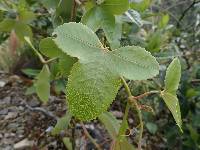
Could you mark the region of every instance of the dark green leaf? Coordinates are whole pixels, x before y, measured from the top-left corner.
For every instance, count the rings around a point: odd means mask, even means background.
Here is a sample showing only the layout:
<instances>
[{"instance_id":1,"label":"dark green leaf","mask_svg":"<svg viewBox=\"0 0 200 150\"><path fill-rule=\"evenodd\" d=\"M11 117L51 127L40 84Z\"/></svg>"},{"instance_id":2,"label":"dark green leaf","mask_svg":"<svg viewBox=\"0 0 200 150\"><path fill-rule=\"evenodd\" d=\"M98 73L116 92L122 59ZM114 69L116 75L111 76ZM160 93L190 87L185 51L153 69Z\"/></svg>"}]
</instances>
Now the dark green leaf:
<instances>
[{"instance_id":1,"label":"dark green leaf","mask_svg":"<svg viewBox=\"0 0 200 150\"><path fill-rule=\"evenodd\" d=\"M53 38L44 38L46 39L42 39L39 46L39 49L42 54L50 58L53 58L58 57L64 55L62 51L60 50L52 39Z\"/></svg>"}]
</instances>

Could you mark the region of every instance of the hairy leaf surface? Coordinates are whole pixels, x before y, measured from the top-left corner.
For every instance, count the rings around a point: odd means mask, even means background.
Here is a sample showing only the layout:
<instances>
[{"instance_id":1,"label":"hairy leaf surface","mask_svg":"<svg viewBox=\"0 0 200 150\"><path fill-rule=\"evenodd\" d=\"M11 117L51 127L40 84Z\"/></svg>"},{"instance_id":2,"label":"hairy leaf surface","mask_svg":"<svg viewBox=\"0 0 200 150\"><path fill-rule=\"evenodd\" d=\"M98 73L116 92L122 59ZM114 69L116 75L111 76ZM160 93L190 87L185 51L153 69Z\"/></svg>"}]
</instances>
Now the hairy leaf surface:
<instances>
[{"instance_id":1,"label":"hairy leaf surface","mask_svg":"<svg viewBox=\"0 0 200 150\"><path fill-rule=\"evenodd\" d=\"M168 68L167 68L165 80L165 90L169 92L176 92L176 91L178 88L181 76L181 66L178 58L175 58L170 64Z\"/></svg>"},{"instance_id":2,"label":"hairy leaf surface","mask_svg":"<svg viewBox=\"0 0 200 150\"><path fill-rule=\"evenodd\" d=\"M161 95L165 102L167 106L171 112L176 122L180 129L181 129L182 124L181 115L179 103L177 96L167 92L163 92L162 95Z\"/></svg>"},{"instance_id":3,"label":"hairy leaf surface","mask_svg":"<svg viewBox=\"0 0 200 150\"><path fill-rule=\"evenodd\" d=\"M159 66L155 58L148 52L143 48L132 46L123 47L113 51L109 51L109 50L103 47L95 33L90 29L84 25L76 23L68 23L70 24L65 24L57 28L55 32L57 36L54 40L55 42L62 51L73 57L77 57L80 61L74 66L73 66L67 87L67 96L70 110L74 116L82 120L90 120L95 118L105 111L112 102L115 97L118 88L120 84L119 80L121 76L134 80L141 80L150 78L156 75L159 70Z\"/></svg>"},{"instance_id":4,"label":"hairy leaf surface","mask_svg":"<svg viewBox=\"0 0 200 150\"><path fill-rule=\"evenodd\" d=\"M103 112L107 110L108 106L111 104L115 97L118 91L120 84L120 79L111 71L107 68L101 64L97 62L90 62L92 63L83 64L77 63L73 66L69 80L67 86L67 98L69 105L69 109L74 116L81 120L89 120L94 119L98 116Z\"/></svg>"}]
</instances>

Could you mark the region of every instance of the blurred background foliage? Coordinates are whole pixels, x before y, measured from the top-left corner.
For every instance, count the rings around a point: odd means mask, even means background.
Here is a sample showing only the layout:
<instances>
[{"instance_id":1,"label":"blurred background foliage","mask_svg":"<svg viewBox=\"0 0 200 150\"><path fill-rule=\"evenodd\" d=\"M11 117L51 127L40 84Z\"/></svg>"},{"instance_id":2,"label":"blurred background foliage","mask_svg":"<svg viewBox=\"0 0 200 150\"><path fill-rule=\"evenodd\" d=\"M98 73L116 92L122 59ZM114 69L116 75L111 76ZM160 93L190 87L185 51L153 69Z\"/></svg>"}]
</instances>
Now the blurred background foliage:
<instances>
[{"instance_id":1,"label":"blurred background foliage","mask_svg":"<svg viewBox=\"0 0 200 150\"><path fill-rule=\"evenodd\" d=\"M145 135L148 137L147 141L154 141L154 145L161 148L168 149L172 149L195 150L200 149L200 41L200 1L196 0L129 0L130 4L130 9L122 15L115 15L115 19L119 27L115 35L118 39L111 40L106 36L107 32L101 29L96 32L102 42L107 46L117 47L120 43L122 46L129 45L137 45L144 47L156 57L160 64L160 75L152 80L137 82L139 81L130 81L129 83L134 94L135 95L151 90L158 89L162 89L166 66L173 58L178 56L181 60L182 66L182 77L178 95L180 102L183 121L183 133L181 133L175 124L172 116L159 98L154 96L144 98L142 102L152 107L153 111L144 112L144 119L146 127ZM66 22L73 21L79 22L84 20L80 18L92 8L94 1L81 0L79 6L71 0L39 0L0 0L0 70L2 70L31 78L37 76L41 68L40 64L37 57L25 43L23 37L28 36L37 48L41 39L50 36L55 27ZM59 65L52 63L50 68L53 75L51 82L55 92L58 94L63 92L65 87L64 84L65 80L62 76L58 75ZM27 89L26 93L29 94L35 92L33 85ZM123 100L123 90L118 95ZM58 63L64 66L66 62ZM77 7L76 12L72 7ZM97 1L94 3L101 3L101 1Z\"/></svg>"}]
</instances>

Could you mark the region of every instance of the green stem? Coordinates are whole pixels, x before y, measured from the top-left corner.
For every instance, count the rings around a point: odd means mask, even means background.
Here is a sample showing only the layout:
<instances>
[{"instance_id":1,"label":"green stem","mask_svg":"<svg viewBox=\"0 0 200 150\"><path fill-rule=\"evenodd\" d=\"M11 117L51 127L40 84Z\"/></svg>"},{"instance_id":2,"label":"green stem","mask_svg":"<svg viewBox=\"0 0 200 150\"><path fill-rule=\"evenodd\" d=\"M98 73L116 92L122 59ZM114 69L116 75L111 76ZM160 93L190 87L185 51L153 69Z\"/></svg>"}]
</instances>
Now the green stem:
<instances>
[{"instance_id":1,"label":"green stem","mask_svg":"<svg viewBox=\"0 0 200 150\"><path fill-rule=\"evenodd\" d=\"M37 51L39 50L36 50L36 49L31 42L29 37L24 37L25 40L30 46L39 58L42 63L45 64L45 60L42 55Z\"/></svg>"},{"instance_id":2,"label":"green stem","mask_svg":"<svg viewBox=\"0 0 200 150\"><path fill-rule=\"evenodd\" d=\"M138 115L140 124L140 130L138 144L138 150L141 150L142 141L143 127L142 114L140 109L137 103L137 102L136 98L135 100L131 93L130 89L128 85L123 77L121 77L122 82L124 85L124 86L129 98L128 99L128 100L125 111L125 115L124 115L121 127L123 126L123 123L126 123L128 115L129 110L131 106L131 103L133 103Z\"/></svg>"},{"instance_id":3,"label":"green stem","mask_svg":"<svg viewBox=\"0 0 200 150\"><path fill-rule=\"evenodd\" d=\"M140 126L139 136L138 143L138 150L141 150L142 141L143 129L143 125L144 127L142 119L142 114L140 109L137 103L137 101L135 98L134 101L132 97L131 99L131 103L132 102L137 112L139 118Z\"/></svg>"}]
</instances>

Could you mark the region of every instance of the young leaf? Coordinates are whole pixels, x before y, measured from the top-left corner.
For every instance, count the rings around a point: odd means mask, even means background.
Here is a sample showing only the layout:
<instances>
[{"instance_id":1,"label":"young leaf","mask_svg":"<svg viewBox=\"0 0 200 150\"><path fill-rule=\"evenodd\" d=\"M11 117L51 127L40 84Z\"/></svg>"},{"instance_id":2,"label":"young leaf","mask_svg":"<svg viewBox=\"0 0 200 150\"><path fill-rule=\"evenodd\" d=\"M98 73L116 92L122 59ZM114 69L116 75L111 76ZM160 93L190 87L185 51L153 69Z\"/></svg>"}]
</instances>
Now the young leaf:
<instances>
[{"instance_id":1,"label":"young leaf","mask_svg":"<svg viewBox=\"0 0 200 150\"><path fill-rule=\"evenodd\" d=\"M161 92L161 95L165 102L167 106L171 112L176 122L180 129L182 124L180 108L178 99L176 95L176 91L178 88L179 83L181 75L181 66L178 58L175 58L171 63L167 69L165 79L165 88L163 92Z\"/></svg>"},{"instance_id":2,"label":"young leaf","mask_svg":"<svg viewBox=\"0 0 200 150\"><path fill-rule=\"evenodd\" d=\"M177 96L173 94L169 93L165 91L161 93L161 95L167 106L171 112L176 122L180 129L181 129L182 124L181 115L179 103Z\"/></svg>"},{"instance_id":3,"label":"young leaf","mask_svg":"<svg viewBox=\"0 0 200 150\"><path fill-rule=\"evenodd\" d=\"M56 125L51 132L53 136L54 135L57 135L58 134L63 130L67 129L71 120L71 116L72 117L70 113L67 112L63 117L58 120Z\"/></svg>"},{"instance_id":4,"label":"young leaf","mask_svg":"<svg viewBox=\"0 0 200 150\"><path fill-rule=\"evenodd\" d=\"M165 28L167 25L169 21L169 15L167 14L163 15L162 16L162 17L160 21L159 22L158 27L161 28Z\"/></svg>"},{"instance_id":5,"label":"young leaf","mask_svg":"<svg viewBox=\"0 0 200 150\"><path fill-rule=\"evenodd\" d=\"M129 6L129 1L127 0L105 0L105 2L101 4L101 7L106 11L110 12L112 14L119 15L123 13L128 10Z\"/></svg>"},{"instance_id":6,"label":"young leaf","mask_svg":"<svg viewBox=\"0 0 200 150\"><path fill-rule=\"evenodd\" d=\"M108 106L111 104L115 97L120 86L120 78L117 76L111 71L103 65L97 62L92 62L85 64L75 63L70 74L67 86L67 95L69 107L70 112L77 118L81 120L89 120L94 119L102 113L107 110Z\"/></svg>"},{"instance_id":7,"label":"young leaf","mask_svg":"<svg viewBox=\"0 0 200 150\"><path fill-rule=\"evenodd\" d=\"M41 71L37 77L36 77L37 79L35 84L36 90L36 92L39 97L42 101L46 103L48 100L50 93L50 74L49 69L47 65L44 65Z\"/></svg>"},{"instance_id":8,"label":"young leaf","mask_svg":"<svg viewBox=\"0 0 200 150\"><path fill-rule=\"evenodd\" d=\"M53 58L58 57L64 55L63 53L58 47L52 39L53 38L44 38L46 39L42 39L39 45L39 49L42 54L50 58Z\"/></svg>"},{"instance_id":9,"label":"young leaf","mask_svg":"<svg viewBox=\"0 0 200 150\"><path fill-rule=\"evenodd\" d=\"M170 93L175 93L178 88L181 76L181 67L180 62L178 58L175 58L171 63L167 69L165 79L165 91L169 92Z\"/></svg>"},{"instance_id":10,"label":"young leaf","mask_svg":"<svg viewBox=\"0 0 200 150\"><path fill-rule=\"evenodd\" d=\"M109 134L112 138L113 139L115 139L116 138L119 131L120 126L120 122L117 120L113 114L109 112L106 112L102 114L98 117L101 122L103 123Z\"/></svg>"}]
</instances>

